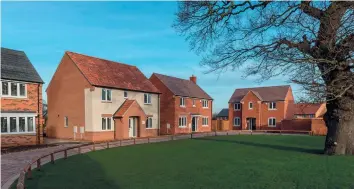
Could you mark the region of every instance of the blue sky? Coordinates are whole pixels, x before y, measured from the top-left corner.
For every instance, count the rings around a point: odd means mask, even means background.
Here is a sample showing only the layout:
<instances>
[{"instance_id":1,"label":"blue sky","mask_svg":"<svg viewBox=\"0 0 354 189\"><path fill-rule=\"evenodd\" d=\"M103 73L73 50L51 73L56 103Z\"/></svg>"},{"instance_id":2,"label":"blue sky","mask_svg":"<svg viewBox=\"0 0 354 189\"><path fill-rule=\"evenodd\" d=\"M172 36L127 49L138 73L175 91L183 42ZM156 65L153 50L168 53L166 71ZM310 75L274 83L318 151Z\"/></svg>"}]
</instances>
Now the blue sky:
<instances>
[{"instance_id":1,"label":"blue sky","mask_svg":"<svg viewBox=\"0 0 354 189\"><path fill-rule=\"evenodd\" d=\"M193 74L197 76L197 82L208 94L214 98L214 112L218 112L223 108L227 108L227 103L235 88L289 84L281 76L260 84L255 82L255 77L241 78L242 72L238 70L221 74L204 74L207 68L199 66L200 58L195 53L189 50L189 46L184 37L177 34L171 26L175 18L174 14L177 10L177 2L2 2L1 45L3 47L26 51L27 55L45 82L44 89L46 89L65 51L71 51L134 65L138 67L148 78L154 72L187 79ZM42 96L46 99L45 91Z\"/></svg>"}]
</instances>

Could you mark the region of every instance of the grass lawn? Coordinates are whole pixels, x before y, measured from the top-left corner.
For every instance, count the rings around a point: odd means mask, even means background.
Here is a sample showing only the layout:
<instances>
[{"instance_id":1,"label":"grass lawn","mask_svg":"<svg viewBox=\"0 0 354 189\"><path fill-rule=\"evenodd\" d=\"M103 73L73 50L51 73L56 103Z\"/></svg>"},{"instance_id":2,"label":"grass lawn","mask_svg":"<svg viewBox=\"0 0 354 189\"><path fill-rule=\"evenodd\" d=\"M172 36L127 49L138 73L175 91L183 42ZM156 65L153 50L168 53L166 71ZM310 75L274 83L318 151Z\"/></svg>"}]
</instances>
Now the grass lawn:
<instances>
[{"instance_id":1,"label":"grass lawn","mask_svg":"<svg viewBox=\"0 0 354 189\"><path fill-rule=\"evenodd\" d=\"M354 188L354 157L342 156L324 156L320 154L323 147L324 137L298 136L277 136L255 135L251 136L240 135L236 136L224 136L166 142L114 148L106 150L97 151L71 157L66 160L59 160L54 165L50 164L45 165L41 171L33 171L33 180L26 180L26 188L73 188L77 189L100 188L124 188L135 189L139 188L170 189L208 188L215 189L238 188L282 188L286 189L295 188Z\"/></svg>"}]
</instances>

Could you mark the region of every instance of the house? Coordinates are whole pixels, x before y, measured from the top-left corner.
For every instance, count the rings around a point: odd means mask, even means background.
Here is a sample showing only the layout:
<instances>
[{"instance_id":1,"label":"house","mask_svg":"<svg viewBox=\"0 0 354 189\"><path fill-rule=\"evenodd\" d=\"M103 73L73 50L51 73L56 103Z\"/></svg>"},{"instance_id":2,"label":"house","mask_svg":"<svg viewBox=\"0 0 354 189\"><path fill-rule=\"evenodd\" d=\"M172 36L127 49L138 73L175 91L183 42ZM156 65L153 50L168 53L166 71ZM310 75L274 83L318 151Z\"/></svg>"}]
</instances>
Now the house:
<instances>
[{"instance_id":1,"label":"house","mask_svg":"<svg viewBox=\"0 0 354 189\"><path fill-rule=\"evenodd\" d=\"M282 120L286 118L290 106L294 103L294 99L291 87L288 85L284 86L259 87L255 88L244 88L236 89L231 97L229 101L229 110L230 128L237 130L277 130L281 129Z\"/></svg>"},{"instance_id":2,"label":"house","mask_svg":"<svg viewBox=\"0 0 354 189\"><path fill-rule=\"evenodd\" d=\"M161 134L176 134L196 132L211 132L212 106L213 99L201 88L197 84L197 78L192 75L189 80L182 79L155 73L153 73L149 80L161 91L161 98L160 102L161 106L160 110L161 114L160 126Z\"/></svg>"},{"instance_id":3,"label":"house","mask_svg":"<svg viewBox=\"0 0 354 189\"><path fill-rule=\"evenodd\" d=\"M93 141L100 141L141 137L157 136L159 132L160 115L159 114L159 98L160 92L144 75L137 67L77 53L66 51L46 91L47 95L48 110L47 135L50 137L69 139Z\"/></svg>"},{"instance_id":4,"label":"house","mask_svg":"<svg viewBox=\"0 0 354 189\"><path fill-rule=\"evenodd\" d=\"M323 103L296 103L298 104L293 104L292 110L290 111L289 111L292 115L290 116L291 118L300 119L319 118L323 116L326 111L326 105Z\"/></svg>"},{"instance_id":5,"label":"house","mask_svg":"<svg viewBox=\"0 0 354 189\"><path fill-rule=\"evenodd\" d=\"M228 120L229 114L229 109L227 108L222 109L216 116L216 119L219 120Z\"/></svg>"},{"instance_id":6,"label":"house","mask_svg":"<svg viewBox=\"0 0 354 189\"><path fill-rule=\"evenodd\" d=\"M1 48L1 146L5 147L23 145L33 145L42 143L43 139L42 130L42 125L43 121L42 116L42 86L44 83L25 53L26 52L5 48Z\"/></svg>"}]
</instances>

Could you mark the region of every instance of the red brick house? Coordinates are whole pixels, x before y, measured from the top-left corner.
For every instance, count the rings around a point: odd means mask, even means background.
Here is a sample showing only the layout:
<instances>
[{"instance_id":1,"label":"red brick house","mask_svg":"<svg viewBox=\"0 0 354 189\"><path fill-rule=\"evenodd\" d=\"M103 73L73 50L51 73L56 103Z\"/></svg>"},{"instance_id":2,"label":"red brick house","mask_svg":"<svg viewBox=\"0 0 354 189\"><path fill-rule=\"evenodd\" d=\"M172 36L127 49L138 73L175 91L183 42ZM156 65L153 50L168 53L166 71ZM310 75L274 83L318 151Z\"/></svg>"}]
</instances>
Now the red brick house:
<instances>
[{"instance_id":1,"label":"red brick house","mask_svg":"<svg viewBox=\"0 0 354 189\"><path fill-rule=\"evenodd\" d=\"M1 48L1 126L1 147L15 146L20 145L33 145L42 143L43 140L42 129L43 120L42 115L42 89L43 81L23 51L19 51L5 48Z\"/></svg>"},{"instance_id":2,"label":"red brick house","mask_svg":"<svg viewBox=\"0 0 354 189\"><path fill-rule=\"evenodd\" d=\"M289 106L293 106L291 105L294 104L294 99L291 88L288 84L287 86L258 87L256 88L246 88L236 89L231 97L229 101L229 120L230 128L237 130L276 130L281 129L281 124L288 114Z\"/></svg>"},{"instance_id":3,"label":"red brick house","mask_svg":"<svg viewBox=\"0 0 354 189\"><path fill-rule=\"evenodd\" d=\"M194 75L188 80L178 78L155 73L153 73L149 80L158 88L161 93L160 108L161 115L160 126L160 134L175 134L197 132L211 132L212 106L213 99L202 89L197 84L197 79Z\"/></svg>"},{"instance_id":4,"label":"red brick house","mask_svg":"<svg viewBox=\"0 0 354 189\"><path fill-rule=\"evenodd\" d=\"M95 141L99 141L153 136L157 136L160 122L159 105L159 91L144 75L137 67L90 56L85 55L66 51L47 89L48 110L47 133L49 137L80 140Z\"/></svg>"}]
</instances>

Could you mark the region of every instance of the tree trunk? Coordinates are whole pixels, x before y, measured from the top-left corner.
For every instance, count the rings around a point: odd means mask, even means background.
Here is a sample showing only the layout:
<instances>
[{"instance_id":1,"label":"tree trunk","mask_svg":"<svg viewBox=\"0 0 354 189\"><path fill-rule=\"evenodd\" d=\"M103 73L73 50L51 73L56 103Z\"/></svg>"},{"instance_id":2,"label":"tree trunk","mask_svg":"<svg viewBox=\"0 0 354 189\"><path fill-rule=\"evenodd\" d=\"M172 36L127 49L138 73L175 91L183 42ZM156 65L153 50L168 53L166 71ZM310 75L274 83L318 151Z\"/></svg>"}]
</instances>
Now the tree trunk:
<instances>
[{"instance_id":1,"label":"tree trunk","mask_svg":"<svg viewBox=\"0 0 354 189\"><path fill-rule=\"evenodd\" d=\"M328 100L327 105L327 111L324 117L325 122L328 129L327 137L326 137L324 153L330 155L354 155L354 101L352 97L349 93L348 95L334 100Z\"/></svg>"}]
</instances>

